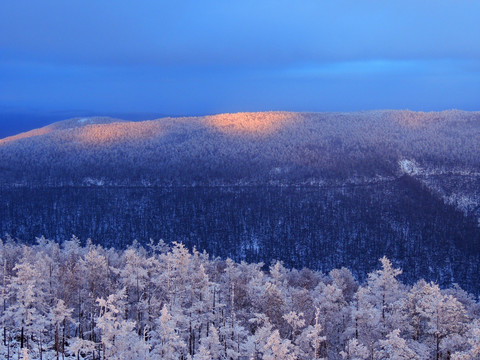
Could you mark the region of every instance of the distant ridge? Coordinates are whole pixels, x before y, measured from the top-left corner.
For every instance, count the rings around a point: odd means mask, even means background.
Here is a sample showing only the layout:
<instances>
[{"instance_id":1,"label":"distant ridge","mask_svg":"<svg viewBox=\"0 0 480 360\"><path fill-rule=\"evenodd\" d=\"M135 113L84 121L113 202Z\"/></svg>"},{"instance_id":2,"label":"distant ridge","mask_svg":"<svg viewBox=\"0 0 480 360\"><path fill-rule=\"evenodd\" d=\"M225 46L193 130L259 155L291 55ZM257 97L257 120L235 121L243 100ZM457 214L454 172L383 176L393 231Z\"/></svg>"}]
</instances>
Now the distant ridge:
<instances>
[{"instance_id":1,"label":"distant ridge","mask_svg":"<svg viewBox=\"0 0 480 360\"><path fill-rule=\"evenodd\" d=\"M131 122L106 117L74 118L0 140L0 181L4 183L28 184L82 184L86 178L96 178L107 184L165 184L272 183L313 183L330 179L360 179L398 175L401 170L398 162L404 159L415 161L421 168L479 172L480 168L480 113L455 110L428 113L407 111L382 110L351 113L307 113L273 112L225 114L197 117L163 118L149 121Z\"/></svg>"},{"instance_id":2,"label":"distant ridge","mask_svg":"<svg viewBox=\"0 0 480 360\"><path fill-rule=\"evenodd\" d=\"M51 124L40 128L35 129L15 135L0 139L0 145L17 140L30 137L39 136L51 133L57 131L62 130L66 130L93 124L109 124L113 122L124 122L125 120L116 119L107 117L79 117L56 122Z\"/></svg>"}]
</instances>

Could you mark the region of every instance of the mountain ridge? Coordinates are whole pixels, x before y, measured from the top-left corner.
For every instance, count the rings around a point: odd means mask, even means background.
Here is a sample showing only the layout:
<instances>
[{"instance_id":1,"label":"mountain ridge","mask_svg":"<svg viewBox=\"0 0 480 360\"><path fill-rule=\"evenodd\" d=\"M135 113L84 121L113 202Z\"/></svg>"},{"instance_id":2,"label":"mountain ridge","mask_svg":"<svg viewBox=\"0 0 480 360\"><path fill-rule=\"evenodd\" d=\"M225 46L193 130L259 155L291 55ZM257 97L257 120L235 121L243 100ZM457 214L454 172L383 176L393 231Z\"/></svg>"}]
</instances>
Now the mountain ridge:
<instances>
[{"instance_id":1,"label":"mountain ridge","mask_svg":"<svg viewBox=\"0 0 480 360\"><path fill-rule=\"evenodd\" d=\"M39 136L62 130L67 130L90 125L108 125L119 122L124 123L132 123L139 124L151 122L170 122L190 120L194 121L201 119L211 120L210 122L215 123L215 119L224 119L232 116L238 120L256 115L269 114L275 114L293 117L297 115L332 115L340 116L369 115L376 116L380 114L390 113L424 115L438 114L439 115L463 115L467 114L476 115L480 114L478 111L465 111L456 109L426 112L421 111L399 110L381 109L383 110L370 110L347 112L301 112L279 111L246 112L226 113L222 113L210 115L196 116L168 117L155 118L150 120L132 121L104 116L99 116L77 117L55 122L40 128L35 128L31 130L0 139L0 145L20 139L35 136ZM226 121L228 125L235 125L235 121Z\"/></svg>"},{"instance_id":2,"label":"mountain ridge","mask_svg":"<svg viewBox=\"0 0 480 360\"><path fill-rule=\"evenodd\" d=\"M111 118L109 117L78 117L55 122L50 124L39 128L34 129L14 135L10 136L0 139L0 146L7 143L21 139L35 136L39 136L48 134L56 131L74 129L72 128L94 124L105 124L113 122L125 122L125 120Z\"/></svg>"},{"instance_id":3,"label":"mountain ridge","mask_svg":"<svg viewBox=\"0 0 480 360\"><path fill-rule=\"evenodd\" d=\"M38 173L37 178L45 183L55 178L80 184L83 178L103 178L113 183L121 179L131 183L178 184L205 183L259 183L279 180L290 183L313 181L330 178L351 178L399 175L399 161L406 159L415 161L424 168L460 168L478 171L480 167L480 151L473 145L480 142L480 113L454 110L428 113L382 110L350 113L310 113L272 112L224 114L196 117L165 118L136 122L131 122L110 118L71 119L0 140L0 168L6 171L0 178L1 183L28 181L32 172Z\"/></svg>"}]
</instances>

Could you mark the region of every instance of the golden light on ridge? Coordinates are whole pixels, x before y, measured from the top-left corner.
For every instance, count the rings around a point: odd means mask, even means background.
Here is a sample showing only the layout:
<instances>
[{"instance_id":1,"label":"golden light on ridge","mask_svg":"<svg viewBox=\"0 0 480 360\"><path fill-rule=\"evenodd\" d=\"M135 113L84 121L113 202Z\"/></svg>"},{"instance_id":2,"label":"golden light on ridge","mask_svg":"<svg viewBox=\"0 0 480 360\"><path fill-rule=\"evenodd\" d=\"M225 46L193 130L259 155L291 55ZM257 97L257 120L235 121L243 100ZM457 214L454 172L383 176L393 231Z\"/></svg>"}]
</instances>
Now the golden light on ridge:
<instances>
[{"instance_id":1,"label":"golden light on ridge","mask_svg":"<svg viewBox=\"0 0 480 360\"><path fill-rule=\"evenodd\" d=\"M0 145L3 145L16 140L33 137L36 136L44 135L49 133L53 130L47 127L43 127L43 128L36 129L16 135L4 138L5 139L0 139Z\"/></svg>"},{"instance_id":2,"label":"golden light on ridge","mask_svg":"<svg viewBox=\"0 0 480 360\"><path fill-rule=\"evenodd\" d=\"M208 126L211 126L224 133L231 134L270 134L280 129L285 125L292 120L292 114L284 112L265 112L261 113L246 113L224 114L209 116L205 116L205 121Z\"/></svg>"}]
</instances>

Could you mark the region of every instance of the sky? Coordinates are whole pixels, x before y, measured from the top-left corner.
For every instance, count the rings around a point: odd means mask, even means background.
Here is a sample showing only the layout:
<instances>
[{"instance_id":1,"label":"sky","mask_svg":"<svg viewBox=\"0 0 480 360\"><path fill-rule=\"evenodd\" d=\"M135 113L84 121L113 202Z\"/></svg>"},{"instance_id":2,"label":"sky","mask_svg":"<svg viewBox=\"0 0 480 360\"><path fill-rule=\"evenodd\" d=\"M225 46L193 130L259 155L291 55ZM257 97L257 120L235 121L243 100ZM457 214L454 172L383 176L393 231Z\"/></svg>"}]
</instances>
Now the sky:
<instances>
[{"instance_id":1,"label":"sky","mask_svg":"<svg viewBox=\"0 0 480 360\"><path fill-rule=\"evenodd\" d=\"M338 0L182 0L174 1L152 0L133 1L121 0L41 0L0 1L0 129L13 126L8 119L37 118L39 123L73 114L133 114L138 118L153 115L198 115L228 112L277 110L300 111L351 111L375 109L404 109L428 111L449 109L480 110L480 1L390 0L386 1Z\"/></svg>"}]
</instances>

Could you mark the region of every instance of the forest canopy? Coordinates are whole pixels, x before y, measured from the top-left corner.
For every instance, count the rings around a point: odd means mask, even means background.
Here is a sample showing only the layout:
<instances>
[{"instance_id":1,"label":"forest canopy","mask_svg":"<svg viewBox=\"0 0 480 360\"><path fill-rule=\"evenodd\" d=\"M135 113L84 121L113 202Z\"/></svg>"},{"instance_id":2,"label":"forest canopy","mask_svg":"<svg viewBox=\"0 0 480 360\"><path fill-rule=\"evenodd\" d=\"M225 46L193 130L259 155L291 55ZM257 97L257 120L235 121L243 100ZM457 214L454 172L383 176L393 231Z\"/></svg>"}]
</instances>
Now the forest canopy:
<instances>
[{"instance_id":1,"label":"forest canopy","mask_svg":"<svg viewBox=\"0 0 480 360\"><path fill-rule=\"evenodd\" d=\"M452 110L443 112L375 111L351 113L301 113L277 112L224 114L204 117L168 118L138 122L128 122L107 118L71 119L15 136L0 140L0 184L47 185L88 185L90 179L113 185L223 184L308 183L329 180L399 175L399 162L406 159L427 170L479 172L480 116L479 112L467 112Z\"/></svg>"},{"instance_id":2,"label":"forest canopy","mask_svg":"<svg viewBox=\"0 0 480 360\"><path fill-rule=\"evenodd\" d=\"M18 244L10 239L0 242L0 259L2 264L1 291L3 303L0 319L3 332L0 343L0 355L6 359L16 358L20 352L26 358L42 358L123 359L385 359L477 359L480 351L480 304L470 295L458 287L441 290L437 284L419 279L413 286L407 286L398 279L403 270L396 268L386 256L380 259L378 270L369 273L365 282L359 284L347 268L335 269L326 274L306 269L287 269L279 262L273 262L268 268L261 263L242 263L210 257L205 252L189 251L180 243L166 244L162 241L142 247L135 243L125 250L108 249L88 242L83 247L77 237L61 244L38 237L36 245L29 246Z\"/></svg>"}]
</instances>

